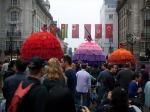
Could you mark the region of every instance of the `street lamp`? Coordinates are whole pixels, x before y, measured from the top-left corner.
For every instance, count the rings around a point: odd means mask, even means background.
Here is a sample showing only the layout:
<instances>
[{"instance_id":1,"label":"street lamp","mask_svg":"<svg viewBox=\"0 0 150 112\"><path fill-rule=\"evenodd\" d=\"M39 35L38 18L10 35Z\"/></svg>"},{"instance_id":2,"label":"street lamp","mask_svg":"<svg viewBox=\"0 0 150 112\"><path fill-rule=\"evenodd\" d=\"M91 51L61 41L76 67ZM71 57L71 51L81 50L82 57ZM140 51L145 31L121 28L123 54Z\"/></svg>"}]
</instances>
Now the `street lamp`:
<instances>
[{"instance_id":1,"label":"street lamp","mask_svg":"<svg viewBox=\"0 0 150 112\"><path fill-rule=\"evenodd\" d=\"M10 44L9 48L10 54L10 60L12 60L13 49L12 44L12 40L13 32L11 32L10 39Z\"/></svg>"},{"instance_id":2,"label":"street lamp","mask_svg":"<svg viewBox=\"0 0 150 112\"><path fill-rule=\"evenodd\" d=\"M14 34L13 30L10 31L9 32L8 30L7 35L9 39L9 47L8 54L10 54L10 60L12 60L13 50L13 49L12 45L13 47L12 43L13 45L12 38L12 37Z\"/></svg>"},{"instance_id":3,"label":"street lamp","mask_svg":"<svg viewBox=\"0 0 150 112\"><path fill-rule=\"evenodd\" d=\"M147 35L148 37L147 26L147 21L148 17L147 19L147 14L150 9L149 4L148 6L148 1L146 0L145 3L144 10L145 8L145 19L144 17L145 21L144 19L145 32L145 52L146 58L148 56L147 53L148 50L149 52L148 44L148 40Z\"/></svg>"}]
</instances>

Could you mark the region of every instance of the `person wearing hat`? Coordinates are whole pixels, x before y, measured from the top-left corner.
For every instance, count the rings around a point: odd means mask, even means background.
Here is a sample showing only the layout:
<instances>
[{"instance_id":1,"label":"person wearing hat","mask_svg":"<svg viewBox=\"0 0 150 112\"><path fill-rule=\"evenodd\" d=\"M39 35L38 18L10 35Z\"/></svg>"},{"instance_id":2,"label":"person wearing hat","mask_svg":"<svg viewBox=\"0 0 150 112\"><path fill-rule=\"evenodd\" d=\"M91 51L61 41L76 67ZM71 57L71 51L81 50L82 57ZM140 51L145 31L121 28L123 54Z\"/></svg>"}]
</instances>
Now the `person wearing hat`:
<instances>
[{"instance_id":1,"label":"person wearing hat","mask_svg":"<svg viewBox=\"0 0 150 112\"><path fill-rule=\"evenodd\" d=\"M48 93L46 87L40 83L40 79L43 75L43 72L45 64L44 60L38 57L33 57L29 63L28 67L29 69L29 75L25 81L23 83L23 88L27 87L28 85L33 84L31 88L28 93L24 96L23 100L19 106L18 111L19 112L44 112L45 107L46 97Z\"/></svg>"}]
</instances>

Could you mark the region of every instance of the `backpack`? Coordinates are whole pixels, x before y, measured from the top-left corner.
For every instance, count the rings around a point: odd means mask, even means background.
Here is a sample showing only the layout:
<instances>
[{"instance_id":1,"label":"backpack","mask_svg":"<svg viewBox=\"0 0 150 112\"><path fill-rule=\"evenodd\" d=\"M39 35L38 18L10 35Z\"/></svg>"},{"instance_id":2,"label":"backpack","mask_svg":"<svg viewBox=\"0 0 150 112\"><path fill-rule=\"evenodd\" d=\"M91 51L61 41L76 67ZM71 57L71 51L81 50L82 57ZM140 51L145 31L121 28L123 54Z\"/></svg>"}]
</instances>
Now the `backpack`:
<instances>
[{"instance_id":1,"label":"backpack","mask_svg":"<svg viewBox=\"0 0 150 112\"><path fill-rule=\"evenodd\" d=\"M22 89L24 88L22 86L23 82L21 82L18 87L17 90L16 90L14 95L11 101L10 105L8 109L8 112L17 112L17 109L19 105L20 104L23 97L28 93L31 88L33 84L34 83L29 84L26 88Z\"/></svg>"}]
</instances>

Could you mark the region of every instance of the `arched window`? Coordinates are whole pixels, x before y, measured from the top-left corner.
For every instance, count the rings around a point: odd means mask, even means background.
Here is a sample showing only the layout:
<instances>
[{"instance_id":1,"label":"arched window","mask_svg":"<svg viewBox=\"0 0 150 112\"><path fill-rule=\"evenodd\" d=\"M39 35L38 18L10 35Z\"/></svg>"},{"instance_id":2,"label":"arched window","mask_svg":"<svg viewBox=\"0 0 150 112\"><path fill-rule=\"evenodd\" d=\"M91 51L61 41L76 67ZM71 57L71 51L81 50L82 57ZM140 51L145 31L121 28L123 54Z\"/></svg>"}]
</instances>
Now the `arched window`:
<instances>
[{"instance_id":1,"label":"arched window","mask_svg":"<svg viewBox=\"0 0 150 112\"><path fill-rule=\"evenodd\" d=\"M19 19L19 13L16 11L11 11L11 16L10 14L11 18L11 21L18 21Z\"/></svg>"}]
</instances>

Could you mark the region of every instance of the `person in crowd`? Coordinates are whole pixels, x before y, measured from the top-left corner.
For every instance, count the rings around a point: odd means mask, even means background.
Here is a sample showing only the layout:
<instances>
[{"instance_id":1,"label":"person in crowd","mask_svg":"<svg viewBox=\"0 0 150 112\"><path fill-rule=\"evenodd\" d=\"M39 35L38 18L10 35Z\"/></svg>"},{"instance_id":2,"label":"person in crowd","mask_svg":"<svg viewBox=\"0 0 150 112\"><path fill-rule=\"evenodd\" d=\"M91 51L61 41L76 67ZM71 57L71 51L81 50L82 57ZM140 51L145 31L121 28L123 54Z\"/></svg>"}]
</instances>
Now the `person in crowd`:
<instances>
[{"instance_id":1,"label":"person in crowd","mask_svg":"<svg viewBox=\"0 0 150 112\"><path fill-rule=\"evenodd\" d=\"M142 91L142 89L139 83L140 83L142 76L141 72L135 72L134 77L133 75L133 80L129 83L128 92L129 98L134 98L138 96Z\"/></svg>"},{"instance_id":2,"label":"person in crowd","mask_svg":"<svg viewBox=\"0 0 150 112\"><path fill-rule=\"evenodd\" d=\"M0 91L2 88L2 84L3 80L2 77L3 79L2 74L2 66L3 64L1 60L0 63Z\"/></svg>"},{"instance_id":3,"label":"person in crowd","mask_svg":"<svg viewBox=\"0 0 150 112\"><path fill-rule=\"evenodd\" d=\"M101 105L97 108L96 112L136 112L133 106L130 105L129 102L127 91L123 88L120 87L114 88L112 92L111 93L110 91L107 97L108 99L110 101L105 104ZM82 112L90 112L88 108L87 107L83 107Z\"/></svg>"},{"instance_id":4,"label":"person in crowd","mask_svg":"<svg viewBox=\"0 0 150 112\"><path fill-rule=\"evenodd\" d=\"M91 87L91 78L90 74L86 71L87 64L83 63L82 63L81 67L82 69L76 73L77 81L76 92L77 90L77 98L76 96L77 100L77 102L80 106L81 105L89 106L88 98L89 100L88 96L89 98L89 94Z\"/></svg>"},{"instance_id":5,"label":"person in crowd","mask_svg":"<svg viewBox=\"0 0 150 112\"><path fill-rule=\"evenodd\" d=\"M8 69L9 59L5 59L4 63L3 63L1 71L2 73L3 76L4 74Z\"/></svg>"},{"instance_id":6,"label":"person in crowd","mask_svg":"<svg viewBox=\"0 0 150 112\"><path fill-rule=\"evenodd\" d=\"M80 69L81 71L81 65L82 61L78 60L76 63L76 71L77 73Z\"/></svg>"},{"instance_id":7,"label":"person in crowd","mask_svg":"<svg viewBox=\"0 0 150 112\"><path fill-rule=\"evenodd\" d=\"M130 63L126 63L125 66L125 68L119 71L116 78L117 78L119 85L126 90L128 90L128 86L131 81L133 78L133 72L130 68Z\"/></svg>"},{"instance_id":8,"label":"person in crowd","mask_svg":"<svg viewBox=\"0 0 150 112\"><path fill-rule=\"evenodd\" d=\"M100 71L98 67L98 65L94 65L92 68L90 75L91 74L96 80L98 76L100 72Z\"/></svg>"},{"instance_id":9,"label":"person in crowd","mask_svg":"<svg viewBox=\"0 0 150 112\"><path fill-rule=\"evenodd\" d=\"M72 60L70 56L66 55L63 57L63 65L65 69L65 75L67 78L67 85L70 91L75 95L76 90L76 86L77 82L76 73L74 69L72 67Z\"/></svg>"},{"instance_id":10,"label":"person in crowd","mask_svg":"<svg viewBox=\"0 0 150 112\"><path fill-rule=\"evenodd\" d=\"M63 71L59 62L58 59L54 58L51 58L48 62L48 68L47 77L44 81L43 83L46 87L49 92L47 97L46 104L45 108L46 108L44 112L61 112L59 111L66 112L76 112L75 107L74 96L73 98L72 92L68 89L66 85L66 81L65 77L63 73Z\"/></svg>"},{"instance_id":11,"label":"person in crowd","mask_svg":"<svg viewBox=\"0 0 150 112\"><path fill-rule=\"evenodd\" d=\"M150 110L150 81L148 81L145 86L144 90L145 96L145 105L148 111L146 112L149 112Z\"/></svg>"},{"instance_id":12,"label":"person in crowd","mask_svg":"<svg viewBox=\"0 0 150 112\"><path fill-rule=\"evenodd\" d=\"M43 74L43 70L45 65L45 63L43 59L39 57L33 57L29 62L28 67L29 69L29 73L28 77L24 80L22 85L23 87L24 88L30 85L31 84L33 84L30 90L29 91L24 97L19 105L17 112L45 112L46 96L47 98L48 92L45 86L43 85L41 85L40 81L41 77L45 74Z\"/></svg>"},{"instance_id":13,"label":"person in crowd","mask_svg":"<svg viewBox=\"0 0 150 112\"><path fill-rule=\"evenodd\" d=\"M109 64L105 63L103 65L102 63L100 70L103 71L107 69L108 65Z\"/></svg>"},{"instance_id":14,"label":"person in crowd","mask_svg":"<svg viewBox=\"0 0 150 112\"><path fill-rule=\"evenodd\" d=\"M101 69L101 71L97 78L97 81L100 82L101 78L99 77L103 76L107 76L109 72L107 71L109 71L108 68L108 64L106 63L104 64L102 64Z\"/></svg>"},{"instance_id":15,"label":"person in crowd","mask_svg":"<svg viewBox=\"0 0 150 112\"><path fill-rule=\"evenodd\" d=\"M2 71L1 73L2 69L3 64L1 60L0 63L0 75L2 75Z\"/></svg>"},{"instance_id":16,"label":"person in crowd","mask_svg":"<svg viewBox=\"0 0 150 112\"><path fill-rule=\"evenodd\" d=\"M149 81L149 75L147 71L146 72L146 68L144 64L142 64L141 67L140 72L141 70L142 76L141 85L143 89L144 89L146 82Z\"/></svg>"},{"instance_id":17,"label":"person in crowd","mask_svg":"<svg viewBox=\"0 0 150 112\"><path fill-rule=\"evenodd\" d=\"M24 71L26 70L27 64L26 62L20 60L16 60L15 65L14 69L15 67L16 69L16 73L13 75L9 77L4 80L4 84L2 89L3 91L3 95L6 100L6 112L10 104L12 98L20 82L26 78L26 74L25 76Z\"/></svg>"},{"instance_id":18,"label":"person in crowd","mask_svg":"<svg viewBox=\"0 0 150 112\"><path fill-rule=\"evenodd\" d=\"M112 64L108 64L107 69L101 72L99 75L98 79L97 79L100 84L98 91L98 104L100 104L103 97L106 93L114 89L115 85L115 81L116 83L115 79L115 75L117 70L117 66Z\"/></svg>"},{"instance_id":19,"label":"person in crowd","mask_svg":"<svg viewBox=\"0 0 150 112\"><path fill-rule=\"evenodd\" d=\"M9 62L7 72L6 70L3 76L3 81L7 78L15 74L16 73L15 60L13 60Z\"/></svg>"}]
</instances>

